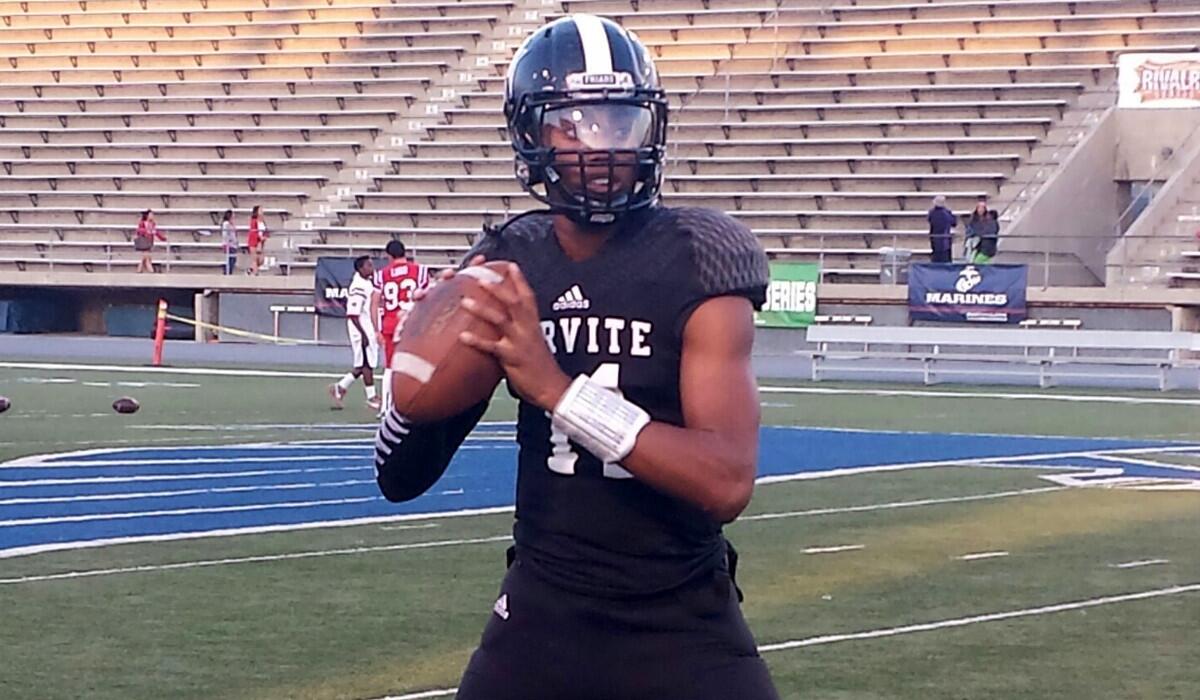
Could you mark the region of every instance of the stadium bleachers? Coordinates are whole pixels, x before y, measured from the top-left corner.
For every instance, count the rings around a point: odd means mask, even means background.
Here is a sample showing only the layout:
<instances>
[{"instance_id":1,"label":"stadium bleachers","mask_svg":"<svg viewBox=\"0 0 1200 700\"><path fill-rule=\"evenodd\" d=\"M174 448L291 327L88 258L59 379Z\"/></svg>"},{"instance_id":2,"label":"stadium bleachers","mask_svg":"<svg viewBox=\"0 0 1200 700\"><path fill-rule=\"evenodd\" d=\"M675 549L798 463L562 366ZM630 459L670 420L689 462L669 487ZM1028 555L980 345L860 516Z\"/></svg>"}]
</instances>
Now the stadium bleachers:
<instances>
[{"instance_id":1,"label":"stadium bleachers","mask_svg":"<svg viewBox=\"0 0 1200 700\"><path fill-rule=\"evenodd\" d=\"M1001 187L1085 92L1104 89L1114 77L1114 57L1124 50L1191 49L1200 39L1200 11L1185 4L1104 0L1093 3L993 3L862 3L813 10L814 3L707 3L676 0L659 3L595 0L561 3L563 12L586 11L610 15L636 31L655 53L672 99L671 158L664 198L669 204L721 206L753 226L772 255L821 261L828 280L872 281L878 277L878 248L897 245L927 254L924 213L933 194L946 194L955 210L967 211L979 195L1002 207ZM338 229L377 233L398 217L417 230L430 226L448 253L461 249L484 215L496 219L533 205L513 184L500 109L505 60L495 60L496 77L479 81L479 91L463 94L402 158L392 159L393 172L375 179L375 190L336 210L342 225L325 229L325 241L338 240ZM911 20L919 30L900 30Z\"/></svg>"},{"instance_id":2,"label":"stadium bleachers","mask_svg":"<svg viewBox=\"0 0 1200 700\"><path fill-rule=\"evenodd\" d=\"M904 247L926 255L925 212L933 195L946 194L953 209L964 213L983 195L1003 209L1009 183L1039 146L1055 134L1087 95L1105 94L1115 77L1114 60L1123 51L1190 50L1200 45L1200 4L1186 0L971 0L820 2L665 0L576 0L567 2L302 0L284 7L261 0L104 0L85 3L51 0L42 3L0 2L0 161L13 184L0 199L0 266L70 255L72 260L125 245L139 207L153 206L172 238L198 239L175 247L179 270L194 259L200 272L220 256L197 231L215 228L218 213L233 206L243 223L249 206L263 204L277 233L288 233L288 269L308 267L317 256L375 249L399 236L430 263L457 261L481 228L534 205L515 183L501 111L504 70L524 31L507 30L579 10L609 15L637 32L655 55L672 103L666 203L722 207L751 225L773 256L820 261L830 281L875 281L880 247Z\"/></svg>"},{"instance_id":3,"label":"stadium bleachers","mask_svg":"<svg viewBox=\"0 0 1200 700\"><path fill-rule=\"evenodd\" d=\"M0 160L8 185L0 196L0 270L55 266L104 271L137 265L130 239L140 210L152 207L170 243L155 256L161 270L212 273L221 269L218 219L225 209L234 209L243 234L250 208L261 205L275 239L269 248L290 247L297 222L330 189L347 180L348 170L409 113L419 109L437 79L465 61L484 35L502 21L513 3L492 1L368 3L345 0L312 0L286 4L239 0L160 2L153 0L102 0L85 3L52 1L0 3Z\"/></svg>"}]
</instances>

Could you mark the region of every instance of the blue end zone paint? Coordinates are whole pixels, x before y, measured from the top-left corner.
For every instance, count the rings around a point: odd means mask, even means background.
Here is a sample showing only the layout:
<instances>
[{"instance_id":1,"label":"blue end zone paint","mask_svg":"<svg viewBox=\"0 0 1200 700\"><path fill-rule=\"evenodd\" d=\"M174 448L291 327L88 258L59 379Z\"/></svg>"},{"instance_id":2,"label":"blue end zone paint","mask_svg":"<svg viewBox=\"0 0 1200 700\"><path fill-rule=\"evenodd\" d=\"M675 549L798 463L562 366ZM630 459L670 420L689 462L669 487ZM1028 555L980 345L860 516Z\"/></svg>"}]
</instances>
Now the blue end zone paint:
<instances>
[{"instance_id":1,"label":"blue end zone paint","mask_svg":"<svg viewBox=\"0 0 1200 700\"><path fill-rule=\"evenodd\" d=\"M1160 447L1175 444L1162 441L960 434L861 431L851 430L800 428L765 428L763 432L760 447L760 476L782 475L805 471L820 471L888 464L959 460L977 460L1035 454L1062 453Z\"/></svg>"},{"instance_id":2,"label":"blue end zone paint","mask_svg":"<svg viewBox=\"0 0 1200 700\"><path fill-rule=\"evenodd\" d=\"M349 520L363 517L443 513L513 504L517 452L512 442L483 439L511 434L512 425L493 425L480 429L459 453L445 476L425 495L406 504L391 504L381 499L375 486L370 439L342 440L315 444L239 445L226 447L118 449L17 460L0 466L0 556L13 548L120 538ZM1097 460L1082 456L1058 459L1050 455L1152 448L1176 445L1160 441L862 431L798 428L763 428L760 455L760 476L779 476L876 466L1031 457L1010 466L1043 468L1120 467L1130 476L1200 479L1200 472Z\"/></svg>"}]
</instances>

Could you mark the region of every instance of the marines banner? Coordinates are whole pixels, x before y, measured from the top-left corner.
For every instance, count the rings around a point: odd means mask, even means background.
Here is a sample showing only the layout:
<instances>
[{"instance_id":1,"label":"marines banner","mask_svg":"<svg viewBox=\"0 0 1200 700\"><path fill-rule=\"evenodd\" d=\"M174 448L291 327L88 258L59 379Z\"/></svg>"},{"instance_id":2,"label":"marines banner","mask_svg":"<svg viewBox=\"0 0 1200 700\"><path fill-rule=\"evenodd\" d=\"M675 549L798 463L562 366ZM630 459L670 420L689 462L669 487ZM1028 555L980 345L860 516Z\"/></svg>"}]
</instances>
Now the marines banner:
<instances>
[{"instance_id":1,"label":"marines banner","mask_svg":"<svg viewBox=\"0 0 1200 700\"><path fill-rule=\"evenodd\" d=\"M909 267L908 296L910 319L955 322L1017 323L1026 318L1027 265L914 264Z\"/></svg>"}]
</instances>

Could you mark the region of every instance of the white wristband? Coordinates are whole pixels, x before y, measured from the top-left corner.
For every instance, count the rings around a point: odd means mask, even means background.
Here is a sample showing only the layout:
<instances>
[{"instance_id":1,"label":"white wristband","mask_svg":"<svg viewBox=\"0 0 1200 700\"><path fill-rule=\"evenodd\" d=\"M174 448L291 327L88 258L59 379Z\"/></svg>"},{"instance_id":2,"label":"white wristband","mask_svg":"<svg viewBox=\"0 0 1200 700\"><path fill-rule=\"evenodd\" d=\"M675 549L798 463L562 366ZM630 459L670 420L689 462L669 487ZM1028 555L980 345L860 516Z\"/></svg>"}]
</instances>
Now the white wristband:
<instances>
[{"instance_id":1,"label":"white wristband","mask_svg":"<svg viewBox=\"0 0 1200 700\"><path fill-rule=\"evenodd\" d=\"M637 405L625 399L616 391L602 386L593 381L586 375L579 375L573 382L556 405L552 415L552 422L555 427L605 463L617 463L632 451L639 433L650 421L650 415Z\"/></svg>"}]
</instances>

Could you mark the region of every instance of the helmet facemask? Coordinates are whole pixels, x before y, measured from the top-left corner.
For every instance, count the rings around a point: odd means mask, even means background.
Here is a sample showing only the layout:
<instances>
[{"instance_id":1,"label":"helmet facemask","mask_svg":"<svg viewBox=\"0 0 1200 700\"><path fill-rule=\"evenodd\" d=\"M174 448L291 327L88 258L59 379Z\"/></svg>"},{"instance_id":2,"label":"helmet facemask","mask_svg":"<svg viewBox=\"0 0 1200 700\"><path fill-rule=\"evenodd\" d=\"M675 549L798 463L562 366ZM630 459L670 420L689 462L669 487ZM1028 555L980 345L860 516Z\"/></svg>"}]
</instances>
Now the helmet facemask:
<instances>
[{"instance_id":1,"label":"helmet facemask","mask_svg":"<svg viewBox=\"0 0 1200 700\"><path fill-rule=\"evenodd\" d=\"M524 189L552 210L584 225L609 225L625 214L653 205L658 199L662 178L666 117L666 103L661 90L605 90L536 93L523 95L510 119L512 144L516 153L516 174Z\"/></svg>"}]
</instances>

